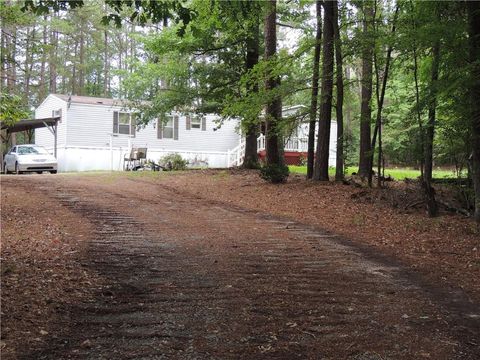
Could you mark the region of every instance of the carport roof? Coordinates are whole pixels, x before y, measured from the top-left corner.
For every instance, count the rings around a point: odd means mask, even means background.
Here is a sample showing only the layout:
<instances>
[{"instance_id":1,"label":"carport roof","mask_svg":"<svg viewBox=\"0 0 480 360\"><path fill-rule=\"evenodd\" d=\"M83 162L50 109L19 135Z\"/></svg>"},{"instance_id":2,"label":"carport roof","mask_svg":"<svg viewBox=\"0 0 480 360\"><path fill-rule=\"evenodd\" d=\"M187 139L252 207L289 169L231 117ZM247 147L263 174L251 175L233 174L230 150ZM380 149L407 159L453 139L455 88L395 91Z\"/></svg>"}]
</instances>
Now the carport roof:
<instances>
[{"instance_id":1,"label":"carport roof","mask_svg":"<svg viewBox=\"0 0 480 360\"><path fill-rule=\"evenodd\" d=\"M6 129L9 133L13 133L23 131L31 130L48 126L52 126L56 125L58 121L60 121L61 117L52 117L48 118L34 119L29 119L21 120L16 123L12 125L8 125L1 122L1 128L2 130Z\"/></svg>"}]
</instances>

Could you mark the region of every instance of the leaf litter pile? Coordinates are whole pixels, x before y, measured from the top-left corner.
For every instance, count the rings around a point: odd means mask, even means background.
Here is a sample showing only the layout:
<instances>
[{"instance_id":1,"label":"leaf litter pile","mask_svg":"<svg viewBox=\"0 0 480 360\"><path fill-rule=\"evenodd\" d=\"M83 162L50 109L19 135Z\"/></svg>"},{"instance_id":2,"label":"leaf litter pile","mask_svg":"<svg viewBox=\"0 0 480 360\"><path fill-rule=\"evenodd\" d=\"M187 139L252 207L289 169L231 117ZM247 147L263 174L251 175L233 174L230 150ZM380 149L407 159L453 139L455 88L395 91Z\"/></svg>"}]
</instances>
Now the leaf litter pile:
<instances>
[{"instance_id":1,"label":"leaf litter pile","mask_svg":"<svg viewBox=\"0 0 480 360\"><path fill-rule=\"evenodd\" d=\"M16 352L22 349L40 347L56 333L57 329L51 328L53 323L59 323L68 317L68 305L87 300L92 296L94 288L99 281L97 277L82 268L81 261L89 234L89 225L54 200L33 191L20 187L4 186L2 190L1 205L1 238L2 242L1 257L2 302L1 313L1 349L2 359L17 358Z\"/></svg>"},{"instance_id":2,"label":"leaf litter pile","mask_svg":"<svg viewBox=\"0 0 480 360\"><path fill-rule=\"evenodd\" d=\"M322 183L307 181L301 175L291 175L286 184L276 185L267 183L261 180L256 171L240 170L202 170L174 176L160 177L162 186L171 186L180 191L185 191L210 200L226 202L238 206L268 212L320 227L393 256L435 284L462 288L473 301L480 302L480 231L472 220L463 216L445 212L436 218L428 218L422 208L405 209L401 202L409 203L397 194L408 193L408 184L397 182L387 185L386 189L369 189L335 183Z\"/></svg>"}]
</instances>

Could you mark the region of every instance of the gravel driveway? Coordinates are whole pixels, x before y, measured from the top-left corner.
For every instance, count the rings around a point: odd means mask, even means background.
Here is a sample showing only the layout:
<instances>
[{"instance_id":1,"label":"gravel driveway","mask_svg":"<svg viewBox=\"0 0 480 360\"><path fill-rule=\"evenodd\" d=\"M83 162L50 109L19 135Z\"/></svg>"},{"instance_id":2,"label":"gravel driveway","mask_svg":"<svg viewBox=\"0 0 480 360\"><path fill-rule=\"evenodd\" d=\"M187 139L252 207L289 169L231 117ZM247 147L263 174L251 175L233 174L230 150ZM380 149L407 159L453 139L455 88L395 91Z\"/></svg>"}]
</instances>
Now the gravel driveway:
<instances>
[{"instance_id":1,"label":"gravel driveway","mask_svg":"<svg viewBox=\"0 0 480 360\"><path fill-rule=\"evenodd\" d=\"M26 348L23 359L258 359L478 359L480 355L479 308L463 301L461 294L445 294L442 290L429 287L394 261L325 231L264 213L244 209L183 194L174 189L128 177L113 180L91 176L24 176L4 181L5 186L25 186L53 197L79 216L94 224L87 253L82 265L102 277L107 285L91 301L77 304L69 309L69 321L58 325L62 330L52 336L43 349L32 353Z\"/></svg>"}]
</instances>

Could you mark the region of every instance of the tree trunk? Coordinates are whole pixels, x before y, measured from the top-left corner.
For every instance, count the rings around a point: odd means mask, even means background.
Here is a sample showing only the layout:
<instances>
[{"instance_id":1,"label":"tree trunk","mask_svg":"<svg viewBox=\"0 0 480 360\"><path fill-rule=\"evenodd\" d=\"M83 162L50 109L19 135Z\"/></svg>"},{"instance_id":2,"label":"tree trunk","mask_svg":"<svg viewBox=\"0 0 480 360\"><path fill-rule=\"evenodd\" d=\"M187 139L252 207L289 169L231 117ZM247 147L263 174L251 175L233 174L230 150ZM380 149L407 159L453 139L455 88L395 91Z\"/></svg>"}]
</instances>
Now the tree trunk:
<instances>
[{"instance_id":1,"label":"tree trunk","mask_svg":"<svg viewBox=\"0 0 480 360\"><path fill-rule=\"evenodd\" d=\"M380 77L378 67L377 57L374 55L375 65L376 80L377 88L376 86L377 102L377 110L375 126L372 141L370 159L370 164L371 168L368 174L368 182L369 186L372 186L373 167L374 155L377 133L380 134L381 129L382 123L382 114L387 83L388 79L391 59L391 54L393 50L393 46L389 44L386 55L386 59L385 68L383 74L382 83L380 91L379 90ZM396 21L399 9L397 4L394 15L391 33L392 37L395 33L396 29ZM378 164L380 164L381 159L381 152L380 135L379 136L379 160ZM380 180L380 165L378 167L378 177Z\"/></svg>"},{"instance_id":2,"label":"tree trunk","mask_svg":"<svg viewBox=\"0 0 480 360\"><path fill-rule=\"evenodd\" d=\"M110 92L110 77L109 73L110 67L110 62L108 48L108 32L107 27L105 27L104 34L104 67L103 96L107 98Z\"/></svg>"},{"instance_id":3,"label":"tree trunk","mask_svg":"<svg viewBox=\"0 0 480 360\"><path fill-rule=\"evenodd\" d=\"M25 93L25 98L28 104L30 103L31 83L33 70L35 65L35 60L33 56L32 47L36 40L36 24L33 24L31 32L27 30L26 45L25 50L26 48L25 55L25 87L24 85Z\"/></svg>"},{"instance_id":4,"label":"tree trunk","mask_svg":"<svg viewBox=\"0 0 480 360\"><path fill-rule=\"evenodd\" d=\"M60 93L65 93L63 94L71 93L71 89L67 89L67 78L66 73L67 67L64 65L62 65L64 71L61 72L61 86ZM64 45L62 46L63 54L63 55L65 59L69 59L70 50L70 39L67 35L63 37Z\"/></svg>"},{"instance_id":5,"label":"tree trunk","mask_svg":"<svg viewBox=\"0 0 480 360\"><path fill-rule=\"evenodd\" d=\"M378 141L379 141L378 145L378 149L377 170L377 187L380 188L384 185L383 180L384 182L384 177L382 174L381 176L383 159L382 138L382 123L380 119L380 122L378 130ZM383 171L384 173L384 168Z\"/></svg>"},{"instance_id":6,"label":"tree trunk","mask_svg":"<svg viewBox=\"0 0 480 360\"><path fill-rule=\"evenodd\" d=\"M420 161L420 170L422 182L424 177L424 165L425 153L424 134L420 104L420 98L419 75L417 50L417 46L415 42L413 45L414 75L415 91L416 107L415 105L418 125L419 127L420 139L419 137L420 143L421 154Z\"/></svg>"},{"instance_id":7,"label":"tree trunk","mask_svg":"<svg viewBox=\"0 0 480 360\"><path fill-rule=\"evenodd\" d=\"M334 1L325 1L324 6L323 49L322 70L322 79L321 98L319 122L318 137L314 173L313 179L324 181L329 181L328 171L329 149L330 136L333 81L334 47Z\"/></svg>"},{"instance_id":8,"label":"tree trunk","mask_svg":"<svg viewBox=\"0 0 480 360\"><path fill-rule=\"evenodd\" d=\"M363 27L364 41L362 53L362 70L361 93L360 135L360 153L358 174L363 177L368 177L371 167L371 119L372 76L372 61L374 45L372 41L370 32L372 19L373 19L373 9L369 2L365 2L363 11L364 15L363 22Z\"/></svg>"},{"instance_id":9,"label":"tree trunk","mask_svg":"<svg viewBox=\"0 0 480 360\"><path fill-rule=\"evenodd\" d=\"M8 67L7 60L8 56L7 55L8 44L7 33L7 27L4 20L1 24L0 43L1 41L0 54L1 67L0 78L0 89L7 89L7 75L8 77L7 71ZM2 163L3 166L3 160Z\"/></svg>"},{"instance_id":10,"label":"tree trunk","mask_svg":"<svg viewBox=\"0 0 480 360\"><path fill-rule=\"evenodd\" d=\"M256 119L247 119L248 127L246 132L245 155L243 166L245 168L258 168L258 153L257 148L258 126ZM254 68L254 66L258 64L259 56L259 29L258 14L251 14L256 17L257 21L255 21L251 28L251 33L246 43L247 47L246 60L246 70L247 72ZM258 92L258 85L254 84L247 89L247 92ZM251 8L256 9L256 6Z\"/></svg>"},{"instance_id":11,"label":"tree trunk","mask_svg":"<svg viewBox=\"0 0 480 360\"><path fill-rule=\"evenodd\" d=\"M46 72L47 50L48 41L47 36L47 26L46 24L48 20L47 16L45 14L44 19L45 24L43 25L42 40L42 53L41 60L40 75L39 100L42 101L45 99L47 91L46 82Z\"/></svg>"},{"instance_id":12,"label":"tree trunk","mask_svg":"<svg viewBox=\"0 0 480 360\"><path fill-rule=\"evenodd\" d=\"M436 117L436 90L438 79L440 55L440 46L437 41L432 50L432 66L431 75L430 94L428 114L428 123L426 128L425 147L425 164L423 180L423 185L425 193L425 197L428 213L430 217L434 217L438 215L438 208L436 203L434 190L431 184L432 182L433 158L433 146Z\"/></svg>"},{"instance_id":13,"label":"tree trunk","mask_svg":"<svg viewBox=\"0 0 480 360\"><path fill-rule=\"evenodd\" d=\"M75 37L74 52L74 57L72 60L73 68L70 87L71 89L71 93L74 95L78 95L77 92L77 58L78 42L76 38Z\"/></svg>"},{"instance_id":14,"label":"tree trunk","mask_svg":"<svg viewBox=\"0 0 480 360\"><path fill-rule=\"evenodd\" d=\"M118 48L117 50L119 55L118 60L118 68L121 70L123 70L122 63L123 65L123 38L122 33L119 33L118 36ZM120 92L122 88L122 84L123 80L121 75L118 75L118 89Z\"/></svg>"},{"instance_id":15,"label":"tree trunk","mask_svg":"<svg viewBox=\"0 0 480 360\"><path fill-rule=\"evenodd\" d=\"M315 152L315 133L317 120L319 77L320 55L321 51L322 29L322 18L321 14L322 4L322 0L316 0L316 18L317 22L316 39L314 50L312 85L312 90L310 112L309 132L308 139L307 168L307 179L311 179L313 176Z\"/></svg>"},{"instance_id":16,"label":"tree trunk","mask_svg":"<svg viewBox=\"0 0 480 360\"><path fill-rule=\"evenodd\" d=\"M57 62L58 40L58 33L55 29L51 29L50 36L50 47L51 45L49 56L49 93L57 93ZM54 18L58 17L58 13L54 13Z\"/></svg>"},{"instance_id":17,"label":"tree trunk","mask_svg":"<svg viewBox=\"0 0 480 360\"><path fill-rule=\"evenodd\" d=\"M345 108L344 117L344 142L343 140L344 150L343 154L344 166L345 168L349 165L345 163L347 161L352 148L351 144L352 138L352 126L351 121L353 108L351 102L347 102L344 107ZM347 63L345 69L344 78L347 84L349 84L351 79L351 70Z\"/></svg>"},{"instance_id":18,"label":"tree trunk","mask_svg":"<svg viewBox=\"0 0 480 360\"><path fill-rule=\"evenodd\" d=\"M85 90L85 40L84 25L82 22L80 30L79 51L78 78L78 95L84 95Z\"/></svg>"},{"instance_id":19,"label":"tree trunk","mask_svg":"<svg viewBox=\"0 0 480 360\"><path fill-rule=\"evenodd\" d=\"M344 178L344 135L343 112L344 89L343 76L343 64L341 39L340 35L339 26L338 5L338 1L334 1L334 19L333 24L334 28L335 46L336 76L337 98L336 110L337 130L336 162L335 181L342 181Z\"/></svg>"},{"instance_id":20,"label":"tree trunk","mask_svg":"<svg viewBox=\"0 0 480 360\"><path fill-rule=\"evenodd\" d=\"M480 97L480 14L480 2L472 1L468 1L467 6L469 29L469 51L471 66L471 85L470 90L471 112L471 126L472 135L471 135L473 181L475 196L475 210L474 217L476 222L480 225L480 105L479 101Z\"/></svg>"},{"instance_id":21,"label":"tree trunk","mask_svg":"<svg viewBox=\"0 0 480 360\"><path fill-rule=\"evenodd\" d=\"M131 60L129 66L129 73L131 74L133 71L133 61L136 57L136 53L135 51L136 47L135 38L130 36L130 34L126 34L130 40L130 58ZM135 32L135 26L133 23L131 29L131 34L134 34Z\"/></svg>"},{"instance_id":22,"label":"tree trunk","mask_svg":"<svg viewBox=\"0 0 480 360\"><path fill-rule=\"evenodd\" d=\"M129 70L129 60L128 62L129 56L129 51L130 47L129 38L130 40L129 34L128 27L125 27L124 40L124 45L125 43L124 50L124 69L127 73Z\"/></svg>"},{"instance_id":23,"label":"tree trunk","mask_svg":"<svg viewBox=\"0 0 480 360\"><path fill-rule=\"evenodd\" d=\"M24 84L24 98L27 104L29 101L30 93L31 71L33 64L32 53L31 48L31 44L35 34L35 24L30 32L30 27L27 27L26 33L25 50L25 62L24 69L25 67Z\"/></svg>"},{"instance_id":24,"label":"tree trunk","mask_svg":"<svg viewBox=\"0 0 480 360\"><path fill-rule=\"evenodd\" d=\"M270 101L266 106L265 116L266 130L266 156L268 165L283 165L283 160L280 155L279 134L278 123L281 117L281 99L278 97ZM276 53L276 0L269 0L266 4L265 28L264 32L265 40L265 60L272 63L268 66L273 66L272 64L275 59ZM267 91L273 91L278 85L279 78L273 75L272 75L270 70L265 83L265 87Z\"/></svg>"},{"instance_id":25,"label":"tree trunk","mask_svg":"<svg viewBox=\"0 0 480 360\"><path fill-rule=\"evenodd\" d=\"M8 91L12 94L16 92L15 90L17 77L16 76L16 65L15 61L16 51L16 27L10 24L6 26L5 25L6 35L6 79L7 87Z\"/></svg>"}]
</instances>

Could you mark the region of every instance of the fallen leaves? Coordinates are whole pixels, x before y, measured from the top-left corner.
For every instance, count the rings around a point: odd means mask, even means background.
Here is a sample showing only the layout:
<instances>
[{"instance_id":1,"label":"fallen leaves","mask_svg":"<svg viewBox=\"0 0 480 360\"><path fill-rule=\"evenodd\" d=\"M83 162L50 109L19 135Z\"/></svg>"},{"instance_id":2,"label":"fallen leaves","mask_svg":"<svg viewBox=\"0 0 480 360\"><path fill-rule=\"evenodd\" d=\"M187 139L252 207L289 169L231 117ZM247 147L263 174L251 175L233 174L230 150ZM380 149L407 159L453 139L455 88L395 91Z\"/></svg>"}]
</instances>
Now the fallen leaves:
<instances>
[{"instance_id":1,"label":"fallen leaves","mask_svg":"<svg viewBox=\"0 0 480 360\"><path fill-rule=\"evenodd\" d=\"M79 260L86 246L86 240L89 236L89 224L79 224L78 217L44 194L28 192L17 184L11 186L8 182L2 181L2 247L1 251L2 297L2 358L15 359L22 352L32 350L49 338L51 322L55 317L64 316L62 308L66 304L88 297L97 279L91 274L82 269Z\"/></svg>"},{"instance_id":2,"label":"fallen leaves","mask_svg":"<svg viewBox=\"0 0 480 360\"><path fill-rule=\"evenodd\" d=\"M292 175L286 184L279 186L266 183L260 179L255 171L243 170L230 170L229 175L220 178L217 170L203 170L162 178L162 186L168 185L181 193L195 194L209 200L220 201L245 208L268 212L320 227L358 242L375 247L417 269L433 281L439 281L443 278L448 278L451 285L463 287L469 295L480 301L480 252L476 250L480 243L480 236L472 221L462 216L445 213L437 218L428 218L421 209L410 209L407 213L402 207L413 197L417 196L412 184L397 182L392 183L384 190L359 188L335 183L319 183L305 180L302 176Z\"/></svg>"}]
</instances>

